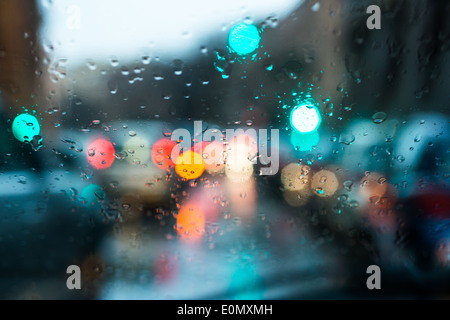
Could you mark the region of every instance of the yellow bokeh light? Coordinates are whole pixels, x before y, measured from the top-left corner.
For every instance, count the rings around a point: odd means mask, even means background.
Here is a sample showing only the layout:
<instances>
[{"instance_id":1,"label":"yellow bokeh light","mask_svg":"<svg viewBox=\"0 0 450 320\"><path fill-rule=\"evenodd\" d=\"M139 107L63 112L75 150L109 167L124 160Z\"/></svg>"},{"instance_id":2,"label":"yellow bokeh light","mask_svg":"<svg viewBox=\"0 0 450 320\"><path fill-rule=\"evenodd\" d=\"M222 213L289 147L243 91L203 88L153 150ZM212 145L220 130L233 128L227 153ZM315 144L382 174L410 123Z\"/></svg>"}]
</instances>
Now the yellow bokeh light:
<instances>
[{"instance_id":1,"label":"yellow bokeh light","mask_svg":"<svg viewBox=\"0 0 450 320\"><path fill-rule=\"evenodd\" d=\"M185 152L176 159L175 166L176 171L179 176L188 180L199 178L203 173L205 169L205 165L203 159L201 155L195 152L191 151Z\"/></svg>"},{"instance_id":2,"label":"yellow bokeh light","mask_svg":"<svg viewBox=\"0 0 450 320\"><path fill-rule=\"evenodd\" d=\"M283 168L281 174L281 181L284 188L289 191L302 190L307 186L311 179L311 167L303 165L299 165L296 163L291 163Z\"/></svg>"},{"instance_id":3,"label":"yellow bokeh light","mask_svg":"<svg viewBox=\"0 0 450 320\"><path fill-rule=\"evenodd\" d=\"M315 174L312 178L311 183L311 188L315 194L321 197L329 197L333 195L338 190L339 186L339 182L336 174L330 171L326 170L321 170Z\"/></svg>"},{"instance_id":4,"label":"yellow bokeh light","mask_svg":"<svg viewBox=\"0 0 450 320\"><path fill-rule=\"evenodd\" d=\"M255 162L258 150L256 140L252 136L246 135L240 135L233 137L228 146L226 159L225 172L228 178L234 182L243 182L249 180L254 173L253 162Z\"/></svg>"},{"instance_id":5,"label":"yellow bokeh light","mask_svg":"<svg viewBox=\"0 0 450 320\"><path fill-rule=\"evenodd\" d=\"M236 162L226 164L225 169L226 176L232 181L237 183L244 182L250 179L254 173L254 169L252 163L247 160L245 160L239 164L235 163Z\"/></svg>"}]
</instances>

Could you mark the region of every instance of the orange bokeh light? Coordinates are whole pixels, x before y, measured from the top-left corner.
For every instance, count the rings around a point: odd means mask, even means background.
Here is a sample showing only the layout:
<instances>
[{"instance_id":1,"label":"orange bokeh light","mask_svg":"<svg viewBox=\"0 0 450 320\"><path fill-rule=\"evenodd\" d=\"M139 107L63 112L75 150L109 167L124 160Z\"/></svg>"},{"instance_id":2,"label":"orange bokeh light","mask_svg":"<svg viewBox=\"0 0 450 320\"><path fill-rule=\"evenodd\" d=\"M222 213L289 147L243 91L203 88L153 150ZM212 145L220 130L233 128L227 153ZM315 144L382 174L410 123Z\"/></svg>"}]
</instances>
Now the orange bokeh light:
<instances>
[{"instance_id":1,"label":"orange bokeh light","mask_svg":"<svg viewBox=\"0 0 450 320\"><path fill-rule=\"evenodd\" d=\"M89 163L95 168L99 170L106 169L111 166L115 159L114 155L115 151L113 144L109 140L100 138L95 140L88 146L87 153L87 158Z\"/></svg>"},{"instance_id":2,"label":"orange bokeh light","mask_svg":"<svg viewBox=\"0 0 450 320\"><path fill-rule=\"evenodd\" d=\"M201 155L195 152L187 151L178 157L175 162L175 170L179 176L188 180L195 179L201 176L205 169L205 165L203 159Z\"/></svg>"},{"instance_id":3,"label":"orange bokeh light","mask_svg":"<svg viewBox=\"0 0 450 320\"><path fill-rule=\"evenodd\" d=\"M205 232L205 216L203 211L200 206L199 206L194 203L187 203L182 205L178 213L176 227L177 232L183 240L192 240L196 241L200 240L203 236Z\"/></svg>"}]
</instances>

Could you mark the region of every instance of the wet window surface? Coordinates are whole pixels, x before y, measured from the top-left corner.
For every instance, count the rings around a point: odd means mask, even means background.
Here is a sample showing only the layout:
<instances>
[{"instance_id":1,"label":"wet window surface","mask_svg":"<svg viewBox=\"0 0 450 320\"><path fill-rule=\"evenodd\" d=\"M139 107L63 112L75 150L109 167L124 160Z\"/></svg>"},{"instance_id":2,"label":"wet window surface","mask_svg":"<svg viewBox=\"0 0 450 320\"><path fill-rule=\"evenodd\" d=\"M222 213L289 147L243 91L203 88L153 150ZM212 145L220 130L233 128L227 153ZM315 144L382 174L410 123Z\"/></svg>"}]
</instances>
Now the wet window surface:
<instances>
[{"instance_id":1,"label":"wet window surface","mask_svg":"<svg viewBox=\"0 0 450 320\"><path fill-rule=\"evenodd\" d=\"M380 28L369 28L377 14L366 9L375 3L354 0L198 1L81 1L0 1L0 299L273 299L448 298L450 294L449 90L450 4L445 1L375 1L380 9ZM79 288L70 288L71 278L70 266L78 267L81 277ZM368 270L368 266L378 266L381 273L381 290Z\"/></svg>"}]
</instances>

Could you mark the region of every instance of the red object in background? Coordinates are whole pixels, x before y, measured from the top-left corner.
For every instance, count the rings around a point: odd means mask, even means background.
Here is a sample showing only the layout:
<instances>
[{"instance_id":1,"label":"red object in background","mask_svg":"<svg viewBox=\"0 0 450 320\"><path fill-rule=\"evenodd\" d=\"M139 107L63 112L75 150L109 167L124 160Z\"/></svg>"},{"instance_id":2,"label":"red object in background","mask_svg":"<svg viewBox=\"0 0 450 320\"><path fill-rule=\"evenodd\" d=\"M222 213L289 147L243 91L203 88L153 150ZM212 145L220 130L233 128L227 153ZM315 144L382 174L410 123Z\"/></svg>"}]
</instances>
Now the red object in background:
<instances>
[{"instance_id":1,"label":"red object in background","mask_svg":"<svg viewBox=\"0 0 450 320\"><path fill-rule=\"evenodd\" d=\"M97 139L90 144L87 150L87 158L89 163L96 169L101 170L109 168L115 160L115 155L114 157L115 150L113 144L109 140L100 138L101 139Z\"/></svg>"},{"instance_id":2,"label":"red object in background","mask_svg":"<svg viewBox=\"0 0 450 320\"><path fill-rule=\"evenodd\" d=\"M176 142L166 138L164 138L157 141L153 146L151 155L153 163L157 166L162 169L167 169L175 166L174 161L176 159L171 159L171 154L173 149L177 144Z\"/></svg>"},{"instance_id":3,"label":"red object in background","mask_svg":"<svg viewBox=\"0 0 450 320\"><path fill-rule=\"evenodd\" d=\"M175 257L169 254L162 254L155 262L153 268L153 272L156 279L159 282L165 283L168 282L174 278L178 272L178 266L177 261Z\"/></svg>"},{"instance_id":4,"label":"red object in background","mask_svg":"<svg viewBox=\"0 0 450 320\"><path fill-rule=\"evenodd\" d=\"M437 189L433 189L429 191L432 191L414 197L414 202L417 209L422 213L429 218L438 219L450 219L450 199L449 194Z\"/></svg>"}]
</instances>

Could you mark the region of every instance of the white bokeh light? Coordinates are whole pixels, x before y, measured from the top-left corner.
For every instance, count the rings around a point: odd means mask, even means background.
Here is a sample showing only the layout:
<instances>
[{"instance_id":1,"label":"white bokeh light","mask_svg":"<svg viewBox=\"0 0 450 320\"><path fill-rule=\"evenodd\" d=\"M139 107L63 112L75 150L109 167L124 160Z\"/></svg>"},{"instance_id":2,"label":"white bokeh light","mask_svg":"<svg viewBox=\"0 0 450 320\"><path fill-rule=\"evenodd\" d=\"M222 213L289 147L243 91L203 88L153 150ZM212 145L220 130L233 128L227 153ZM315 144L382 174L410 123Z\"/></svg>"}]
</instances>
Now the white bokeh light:
<instances>
[{"instance_id":1,"label":"white bokeh light","mask_svg":"<svg viewBox=\"0 0 450 320\"><path fill-rule=\"evenodd\" d=\"M293 127L301 133L307 133L312 132L317 129L321 122L321 118L319 112L315 107L305 105L301 105L294 108L291 114L291 123Z\"/></svg>"}]
</instances>

